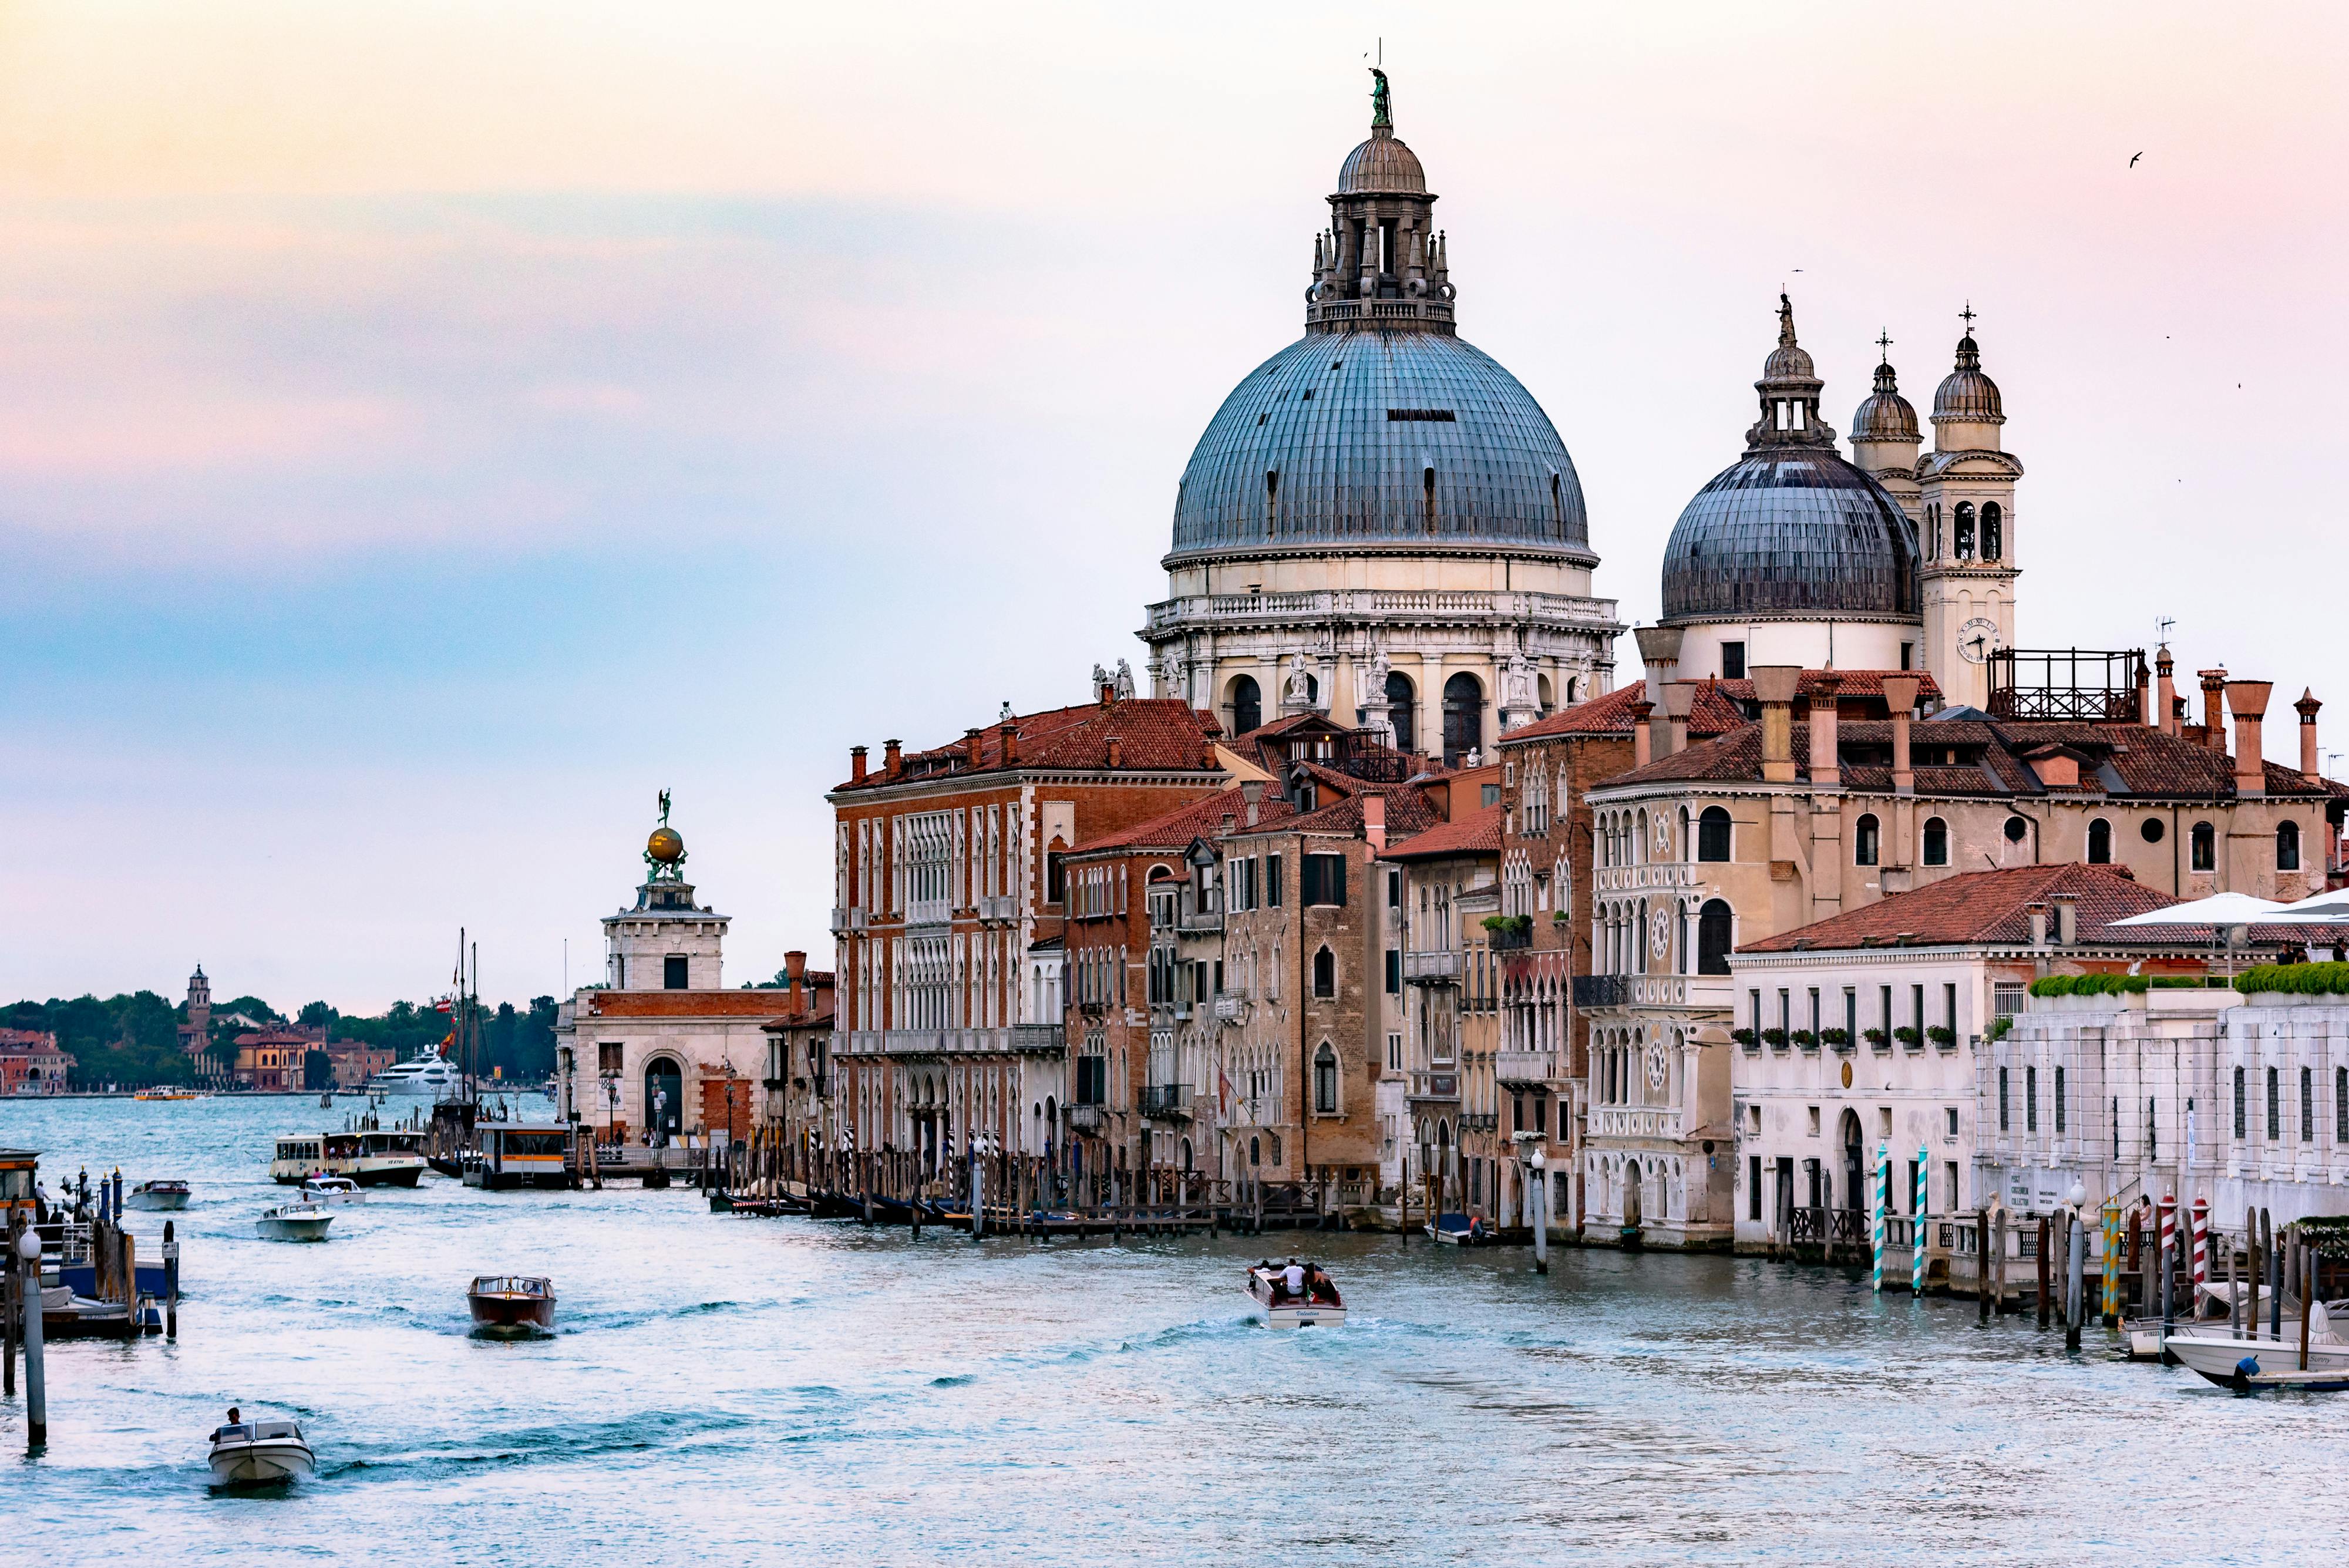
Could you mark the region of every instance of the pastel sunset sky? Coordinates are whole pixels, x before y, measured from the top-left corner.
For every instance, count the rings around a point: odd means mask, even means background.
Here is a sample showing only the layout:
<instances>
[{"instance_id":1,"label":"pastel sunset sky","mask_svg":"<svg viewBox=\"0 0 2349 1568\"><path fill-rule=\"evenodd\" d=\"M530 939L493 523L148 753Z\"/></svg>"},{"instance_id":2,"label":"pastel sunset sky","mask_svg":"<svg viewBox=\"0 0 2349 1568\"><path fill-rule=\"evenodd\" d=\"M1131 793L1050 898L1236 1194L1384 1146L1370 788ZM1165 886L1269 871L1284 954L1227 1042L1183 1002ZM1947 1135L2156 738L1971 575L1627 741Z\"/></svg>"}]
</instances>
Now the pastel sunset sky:
<instances>
[{"instance_id":1,"label":"pastel sunset sky","mask_svg":"<svg viewBox=\"0 0 2349 1568\"><path fill-rule=\"evenodd\" d=\"M934 745L997 712L1080 701L1090 665L1132 658L1189 448L1231 385L1296 336L1321 201L1369 119L1364 55L1382 37L1398 125L1441 193L1464 335L1512 369L1551 413L1581 472L1603 593L1652 619L1661 545L1687 497L1739 452L1783 284L1843 429L1887 330L1906 393L1928 406L1969 302L2026 472L2013 525L2024 645L2149 646L2165 614L2180 662L2275 681L2269 753L2296 755L2288 701L2310 685L2349 747L2335 463L2349 419L2347 14L2336 5L1048 5L76 0L0 6L0 791L19 851L0 910L0 1000L180 986L200 961L220 993L369 1010L443 988L460 924L481 942L485 992L520 1002L599 971L597 919L630 898L657 789L669 787L704 896L734 919L729 983L766 977L794 946L830 964L829 807L852 743Z\"/></svg>"}]
</instances>

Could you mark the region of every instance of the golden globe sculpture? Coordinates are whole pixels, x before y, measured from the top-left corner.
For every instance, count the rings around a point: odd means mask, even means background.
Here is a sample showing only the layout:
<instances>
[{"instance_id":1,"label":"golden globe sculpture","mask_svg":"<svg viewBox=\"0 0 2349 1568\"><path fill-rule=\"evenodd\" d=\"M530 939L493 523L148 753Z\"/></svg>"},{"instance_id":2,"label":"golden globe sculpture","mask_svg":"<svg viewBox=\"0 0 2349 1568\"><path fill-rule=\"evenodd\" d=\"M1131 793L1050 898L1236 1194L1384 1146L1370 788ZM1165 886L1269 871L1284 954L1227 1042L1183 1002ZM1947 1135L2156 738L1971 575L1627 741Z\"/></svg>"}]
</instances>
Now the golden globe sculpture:
<instances>
[{"instance_id":1,"label":"golden globe sculpture","mask_svg":"<svg viewBox=\"0 0 2349 1568\"><path fill-rule=\"evenodd\" d=\"M681 836L672 828L663 826L654 830L647 839L646 853L648 859L662 866L674 866L683 859L685 847Z\"/></svg>"}]
</instances>

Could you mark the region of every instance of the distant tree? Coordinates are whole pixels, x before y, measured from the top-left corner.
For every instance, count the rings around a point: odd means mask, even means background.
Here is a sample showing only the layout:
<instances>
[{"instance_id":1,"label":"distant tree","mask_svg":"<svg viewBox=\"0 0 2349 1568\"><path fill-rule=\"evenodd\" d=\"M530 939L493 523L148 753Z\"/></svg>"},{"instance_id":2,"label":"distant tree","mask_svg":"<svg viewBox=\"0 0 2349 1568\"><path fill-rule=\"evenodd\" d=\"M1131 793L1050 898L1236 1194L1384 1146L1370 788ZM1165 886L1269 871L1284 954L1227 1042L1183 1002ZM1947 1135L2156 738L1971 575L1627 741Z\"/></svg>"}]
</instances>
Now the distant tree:
<instances>
[{"instance_id":1,"label":"distant tree","mask_svg":"<svg viewBox=\"0 0 2349 1568\"><path fill-rule=\"evenodd\" d=\"M303 1006L297 1016L296 1022L305 1028L326 1028L330 1030L340 1015L336 1010L325 1001L315 1001Z\"/></svg>"},{"instance_id":2,"label":"distant tree","mask_svg":"<svg viewBox=\"0 0 2349 1568\"><path fill-rule=\"evenodd\" d=\"M265 1002L256 996L245 995L228 1002L215 1004L213 1008L214 1013L240 1013L264 1023L284 1023L285 1018Z\"/></svg>"},{"instance_id":3,"label":"distant tree","mask_svg":"<svg viewBox=\"0 0 2349 1568\"><path fill-rule=\"evenodd\" d=\"M331 1056L325 1050L313 1048L306 1052L305 1057L305 1087L313 1090L328 1090L334 1085L334 1067Z\"/></svg>"}]
</instances>

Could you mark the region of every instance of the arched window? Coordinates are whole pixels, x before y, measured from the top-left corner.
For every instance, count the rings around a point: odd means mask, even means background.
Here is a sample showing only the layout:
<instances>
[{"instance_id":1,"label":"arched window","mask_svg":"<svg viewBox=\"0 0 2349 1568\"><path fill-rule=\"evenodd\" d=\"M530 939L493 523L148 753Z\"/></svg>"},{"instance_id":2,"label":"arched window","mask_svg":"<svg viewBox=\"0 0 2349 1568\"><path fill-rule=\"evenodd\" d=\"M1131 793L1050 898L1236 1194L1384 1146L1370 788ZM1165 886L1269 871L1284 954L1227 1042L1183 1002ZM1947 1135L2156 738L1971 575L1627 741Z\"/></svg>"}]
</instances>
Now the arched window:
<instances>
[{"instance_id":1,"label":"arched window","mask_svg":"<svg viewBox=\"0 0 2349 1568\"><path fill-rule=\"evenodd\" d=\"M1946 867L1949 863L1949 829L1945 819L1933 815L1925 822L1922 834L1922 863L1929 867Z\"/></svg>"},{"instance_id":2,"label":"arched window","mask_svg":"<svg viewBox=\"0 0 2349 1568\"><path fill-rule=\"evenodd\" d=\"M1314 1102L1316 1114L1335 1116L1339 1113L1339 1076L1337 1056L1332 1047L1326 1041L1318 1048L1314 1060Z\"/></svg>"},{"instance_id":3,"label":"arched window","mask_svg":"<svg viewBox=\"0 0 2349 1568\"><path fill-rule=\"evenodd\" d=\"M1251 1137L1249 1143L1249 1162L1251 1166L1261 1165L1261 1142L1258 1137Z\"/></svg>"},{"instance_id":4,"label":"arched window","mask_svg":"<svg viewBox=\"0 0 2349 1568\"><path fill-rule=\"evenodd\" d=\"M1878 866L1880 857L1880 824L1875 814L1863 814L1855 824L1854 846L1855 864L1867 867Z\"/></svg>"},{"instance_id":5,"label":"arched window","mask_svg":"<svg viewBox=\"0 0 2349 1568\"><path fill-rule=\"evenodd\" d=\"M1698 953L1697 973L1704 975L1728 975L1731 971L1727 960L1732 941L1733 921L1731 906L1723 900L1713 899L1704 904L1699 912Z\"/></svg>"},{"instance_id":6,"label":"arched window","mask_svg":"<svg viewBox=\"0 0 2349 1568\"><path fill-rule=\"evenodd\" d=\"M1630 863L1635 865L1644 863L1649 857L1647 845L1649 835L1649 822L1645 810L1641 809L1636 814L1632 826Z\"/></svg>"},{"instance_id":7,"label":"arched window","mask_svg":"<svg viewBox=\"0 0 2349 1568\"><path fill-rule=\"evenodd\" d=\"M1941 552L1940 506L1936 503L1928 506L1926 552L1928 559L1939 559Z\"/></svg>"},{"instance_id":8,"label":"arched window","mask_svg":"<svg viewBox=\"0 0 2349 1568\"><path fill-rule=\"evenodd\" d=\"M1971 559L1974 554L1975 541L1974 521L1976 510L1971 502L1960 502L1953 511L1953 535L1954 556L1961 560Z\"/></svg>"},{"instance_id":9,"label":"arched window","mask_svg":"<svg viewBox=\"0 0 2349 1568\"><path fill-rule=\"evenodd\" d=\"M1484 693L1480 683L1473 674L1464 671L1452 675L1444 687L1443 743L1444 763L1454 765L1481 747Z\"/></svg>"},{"instance_id":10,"label":"arched window","mask_svg":"<svg viewBox=\"0 0 2349 1568\"><path fill-rule=\"evenodd\" d=\"M1704 809L1699 819L1697 859L1703 862L1729 862L1732 857L1732 826L1730 815L1724 808L1715 805Z\"/></svg>"},{"instance_id":11,"label":"arched window","mask_svg":"<svg viewBox=\"0 0 2349 1568\"><path fill-rule=\"evenodd\" d=\"M1684 858L1693 858L1695 852L1695 846L1690 831L1691 815L1684 805L1678 812L1679 842L1682 855Z\"/></svg>"},{"instance_id":12,"label":"arched window","mask_svg":"<svg viewBox=\"0 0 2349 1568\"><path fill-rule=\"evenodd\" d=\"M1229 690L1228 704L1234 735L1244 734L1260 727L1262 722L1260 689L1252 677L1244 674L1236 678Z\"/></svg>"},{"instance_id":13,"label":"arched window","mask_svg":"<svg viewBox=\"0 0 2349 1568\"><path fill-rule=\"evenodd\" d=\"M2110 864L2112 859L2112 834L2109 821L2101 817L2092 821L2088 826L2086 860L2089 864L2101 865Z\"/></svg>"},{"instance_id":14,"label":"arched window","mask_svg":"<svg viewBox=\"0 0 2349 1568\"><path fill-rule=\"evenodd\" d=\"M1689 914L1685 901L1676 901L1674 908L1674 933L1673 938L1675 952L1674 972L1683 974L1688 973Z\"/></svg>"},{"instance_id":15,"label":"arched window","mask_svg":"<svg viewBox=\"0 0 2349 1568\"><path fill-rule=\"evenodd\" d=\"M1999 561L2002 555L2002 513L1999 503L1990 502L1983 504L1981 514L1981 558L1986 561Z\"/></svg>"},{"instance_id":16,"label":"arched window","mask_svg":"<svg viewBox=\"0 0 2349 1568\"><path fill-rule=\"evenodd\" d=\"M1390 671L1385 681L1385 692L1397 750L1412 752L1416 750L1416 711L1414 689L1409 678L1399 672Z\"/></svg>"},{"instance_id":17,"label":"arched window","mask_svg":"<svg viewBox=\"0 0 2349 1568\"><path fill-rule=\"evenodd\" d=\"M2300 867L2300 830L2296 822L2285 821L2279 826L2276 831L2276 869L2287 871L2297 871Z\"/></svg>"},{"instance_id":18,"label":"arched window","mask_svg":"<svg viewBox=\"0 0 2349 1568\"><path fill-rule=\"evenodd\" d=\"M1335 996L1335 961L1333 952L1326 946L1317 950L1312 962L1312 976L1313 994L1318 998L1328 998Z\"/></svg>"},{"instance_id":19,"label":"arched window","mask_svg":"<svg viewBox=\"0 0 2349 1568\"><path fill-rule=\"evenodd\" d=\"M2205 821L2194 824L2190 831L2190 869L2197 871L2210 871L2215 869L2215 831L2212 823Z\"/></svg>"}]
</instances>

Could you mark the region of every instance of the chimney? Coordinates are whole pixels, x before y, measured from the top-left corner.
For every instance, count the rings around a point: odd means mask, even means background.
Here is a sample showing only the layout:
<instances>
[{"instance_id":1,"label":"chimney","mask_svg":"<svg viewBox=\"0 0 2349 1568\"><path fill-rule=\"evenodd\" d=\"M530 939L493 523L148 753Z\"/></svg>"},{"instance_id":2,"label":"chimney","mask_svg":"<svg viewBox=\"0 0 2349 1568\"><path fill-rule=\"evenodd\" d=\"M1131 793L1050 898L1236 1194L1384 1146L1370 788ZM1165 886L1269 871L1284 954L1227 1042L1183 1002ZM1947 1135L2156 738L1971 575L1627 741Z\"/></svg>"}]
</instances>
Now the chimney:
<instances>
[{"instance_id":1,"label":"chimney","mask_svg":"<svg viewBox=\"0 0 2349 1568\"><path fill-rule=\"evenodd\" d=\"M1675 754L1688 747L1688 721L1692 711L1697 683L1691 681L1672 681L1664 687L1663 701L1667 717L1666 738L1668 754Z\"/></svg>"},{"instance_id":2,"label":"chimney","mask_svg":"<svg viewBox=\"0 0 2349 1568\"><path fill-rule=\"evenodd\" d=\"M1220 824L1218 836L1229 836L1235 829L1237 820L1232 813L1226 812L1222 814L1219 819Z\"/></svg>"},{"instance_id":3,"label":"chimney","mask_svg":"<svg viewBox=\"0 0 2349 1568\"><path fill-rule=\"evenodd\" d=\"M1375 855L1383 855L1387 843L1385 806L1386 803L1382 794L1373 792L1363 794L1361 804L1365 836Z\"/></svg>"},{"instance_id":4,"label":"chimney","mask_svg":"<svg viewBox=\"0 0 2349 1568\"><path fill-rule=\"evenodd\" d=\"M1810 779L1814 788L1839 788L1838 728L1840 676L1830 670L1815 675L1809 707Z\"/></svg>"},{"instance_id":5,"label":"chimney","mask_svg":"<svg viewBox=\"0 0 2349 1568\"><path fill-rule=\"evenodd\" d=\"M2313 781L2321 776L2320 761L2316 726L2316 716L2323 703L2313 697L2311 689L2304 688L2303 696L2293 704L2300 720L2300 772Z\"/></svg>"},{"instance_id":6,"label":"chimney","mask_svg":"<svg viewBox=\"0 0 2349 1568\"><path fill-rule=\"evenodd\" d=\"M2264 768L2261 731L2263 718L2273 689L2271 682L2230 680L2225 686L2227 701L2235 720L2234 781L2238 799L2264 796Z\"/></svg>"},{"instance_id":7,"label":"chimney","mask_svg":"<svg viewBox=\"0 0 2349 1568\"><path fill-rule=\"evenodd\" d=\"M1791 782L1796 777L1792 751L1791 706L1799 683L1801 668L1790 665L1752 666L1750 672L1756 696L1762 707L1762 751L1763 776L1765 782Z\"/></svg>"},{"instance_id":8,"label":"chimney","mask_svg":"<svg viewBox=\"0 0 2349 1568\"><path fill-rule=\"evenodd\" d=\"M1663 688L1675 679L1677 663L1684 634L1682 628L1656 626L1635 628L1635 637L1645 670L1645 697L1651 703L1661 703Z\"/></svg>"},{"instance_id":9,"label":"chimney","mask_svg":"<svg viewBox=\"0 0 2349 1568\"><path fill-rule=\"evenodd\" d=\"M860 744L851 747L852 783L863 783L867 776L867 747Z\"/></svg>"},{"instance_id":10,"label":"chimney","mask_svg":"<svg viewBox=\"0 0 2349 1568\"><path fill-rule=\"evenodd\" d=\"M785 971L788 982L788 1010L792 1015L805 1012L805 970L806 955L803 950L790 950L785 953Z\"/></svg>"},{"instance_id":11,"label":"chimney","mask_svg":"<svg viewBox=\"0 0 2349 1568\"><path fill-rule=\"evenodd\" d=\"M1019 759L1018 746L1019 733L1015 724L1007 722L999 725L999 752L1002 763L1007 767L1016 765Z\"/></svg>"},{"instance_id":12,"label":"chimney","mask_svg":"<svg viewBox=\"0 0 2349 1568\"><path fill-rule=\"evenodd\" d=\"M2047 908L2045 904L2035 900L2025 905L2029 920L2031 947L2035 950L2044 950L2047 945L2048 930Z\"/></svg>"},{"instance_id":13,"label":"chimney","mask_svg":"<svg viewBox=\"0 0 2349 1568\"><path fill-rule=\"evenodd\" d=\"M1099 705L1105 711L1112 706L1115 697L1115 686L1113 681L1104 680L1099 687Z\"/></svg>"},{"instance_id":14,"label":"chimney","mask_svg":"<svg viewBox=\"0 0 2349 1568\"><path fill-rule=\"evenodd\" d=\"M2157 722L2151 704L2149 685L2150 678L2147 666L2140 653L2136 662L2137 719L2140 724L2151 724Z\"/></svg>"},{"instance_id":15,"label":"chimney","mask_svg":"<svg viewBox=\"0 0 2349 1568\"><path fill-rule=\"evenodd\" d=\"M1252 829L1259 824L1264 784L1262 780L1247 780L1240 784L1240 793L1244 803L1245 823Z\"/></svg>"},{"instance_id":16,"label":"chimney","mask_svg":"<svg viewBox=\"0 0 2349 1568\"><path fill-rule=\"evenodd\" d=\"M2175 734L2177 728L2174 670L2174 658L2165 643L2158 649L2156 656L2158 711L2153 721L2163 732Z\"/></svg>"},{"instance_id":17,"label":"chimney","mask_svg":"<svg viewBox=\"0 0 2349 1568\"><path fill-rule=\"evenodd\" d=\"M885 742L884 755L884 770L885 778L895 779L900 775L902 769L902 753L900 742L897 739L890 739Z\"/></svg>"},{"instance_id":18,"label":"chimney","mask_svg":"<svg viewBox=\"0 0 2349 1568\"><path fill-rule=\"evenodd\" d=\"M1886 676L1883 681L1883 691L1892 726L1892 780L1895 795L1913 795L1915 788L1911 757L1910 721L1921 683L1914 676Z\"/></svg>"},{"instance_id":19,"label":"chimney","mask_svg":"<svg viewBox=\"0 0 2349 1568\"><path fill-rule=\"evenodd\" d=\"M965 738L968 768L977 769L981 765L982 753L981 736L982 731L977 727L967 728Z\"/></svg>"},{"instance_id":20,"label":"chimney","mask_svg":"<svg viewBox=\"0 0 2349 1568\"><path fill-rule=\"evenodd\" d=\"M1113 771L1123 766L1122 742L1118 735L1111 734L1106 741L1107 766Z\"/></svg>"},{"instance_id":21,"label":"chimney","mask_svg":"<svg viewBox=\"0 0 2349 1568\"><path fill-rule=\"evenodd\" d=\"M2070 892L2054 892L2049 896L2055 911L2055 926L2054 940L2057 945L2068 948L2075 945L2077 940L2077 895Z\"/></svg>"},{"instance_id":22,"label":"chimney","mask_svg":"<svg viewBox=\"0 0 2349 1568\"><path fill-rule=\"evenodd\" d=\"M1652 734L1649 722L1653 706L1645 701L1636 701L1628 706L1632 722L1634 750L1634 767L1643 766L1652 760Z\"/></svg>"},{"instance_id":23,"label":"chimney","mask_svg":"<svg viewBox=\"0 0 2349 1568\"><path fill-rule=\"evenodd\" d=\"M1211 734L1202 740L1202 769L1211 772L1222 772L1222 766L1215 739Z\"/></svg>"},{"instance_id":24,"label":"chimney","mask_svg":"<svg viewBox=\"0 0 2349 1568\"><path fill-rule=\"evenodd\" d=\"M2203 696L2203 742L2209 750L2222 752L2226 749L2221 704L2222 696L2227 685L2227 670L2222 667L2199 671Z\"/></svg>"}]
</instances>

